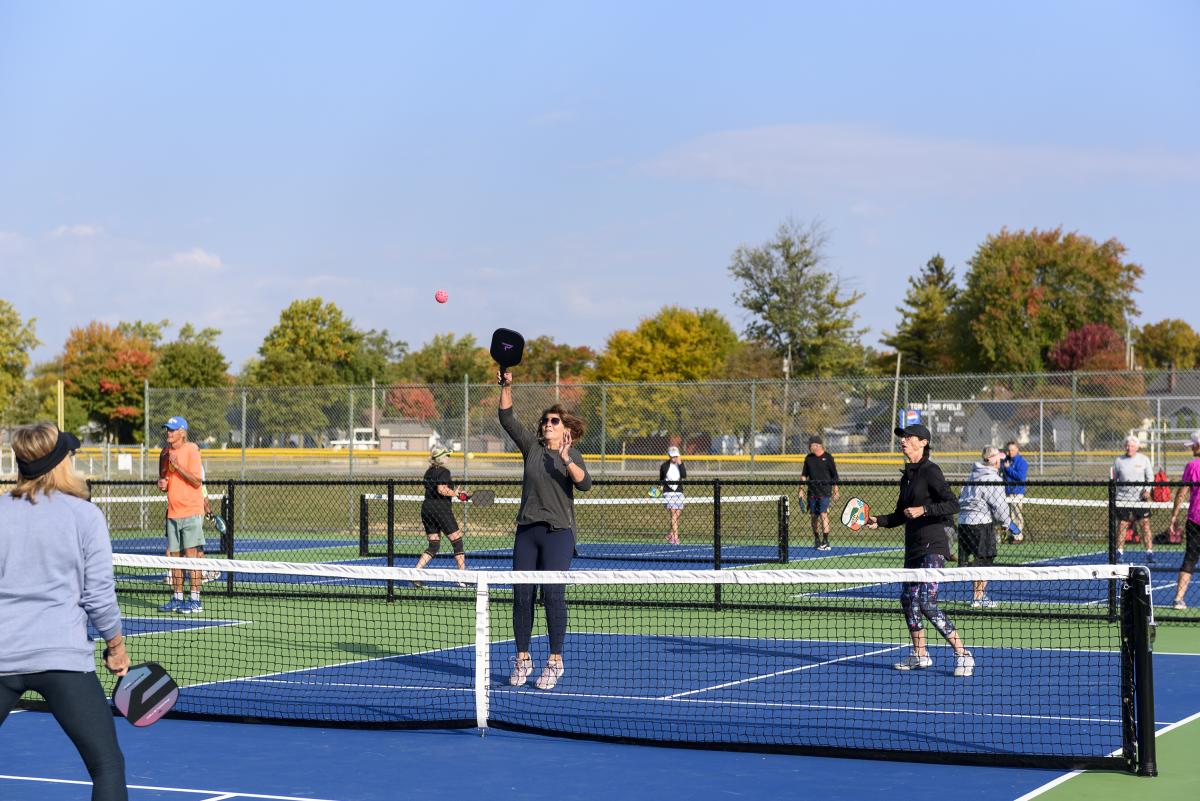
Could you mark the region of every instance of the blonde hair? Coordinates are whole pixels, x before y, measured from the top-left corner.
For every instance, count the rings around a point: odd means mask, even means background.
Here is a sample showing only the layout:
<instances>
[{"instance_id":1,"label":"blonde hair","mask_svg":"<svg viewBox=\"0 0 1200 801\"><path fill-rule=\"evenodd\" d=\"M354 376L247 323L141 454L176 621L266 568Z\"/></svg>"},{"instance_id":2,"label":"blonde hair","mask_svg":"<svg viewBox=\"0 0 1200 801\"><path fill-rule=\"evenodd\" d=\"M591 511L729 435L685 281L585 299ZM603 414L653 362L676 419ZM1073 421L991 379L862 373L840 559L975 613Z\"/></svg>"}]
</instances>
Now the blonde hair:
<instances>
[{"instance_id":1,"label":"blonde hair","mask_svg":"<svg viewBox=\"0 0 1200 801\"><path fill-rule=\"evenodd\" d=\"M48 496L54 492L61 492L86 500L90 499L90 491L85 477L76 471L71 459L65 458L49 472L32 479L18 478L17 485L10 491L13 498L25 498L31 503L36 503L36 496L40 493ZM13 433L11 446L15 456L22 461L32 461L42 457L53 451L58 441L59 429L52 423L38 423L19 427Z\"/></svg>"}]
</instances>

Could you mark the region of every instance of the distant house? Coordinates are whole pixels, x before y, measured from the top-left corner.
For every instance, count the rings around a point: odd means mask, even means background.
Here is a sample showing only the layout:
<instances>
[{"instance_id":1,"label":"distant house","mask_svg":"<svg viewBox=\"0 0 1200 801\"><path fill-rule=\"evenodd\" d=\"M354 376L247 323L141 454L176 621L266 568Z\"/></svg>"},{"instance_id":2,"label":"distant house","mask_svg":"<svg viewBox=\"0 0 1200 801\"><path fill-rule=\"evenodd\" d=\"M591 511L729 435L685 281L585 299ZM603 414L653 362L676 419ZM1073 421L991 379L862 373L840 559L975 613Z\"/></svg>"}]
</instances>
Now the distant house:
<instances>
[{"instance_id":1,"label":"distant house","mask_svg":"<svg viewBox=\"0 0 1200 801\"><path fill-rule=\"evenodd\" d=\"M1009 441L1015 441L1024 448L1037 441L1037 410L1034 408L1034 421L1029 421L1025 404L1003 401L979 403L975 411L967 418L963 433L964 444L974 447L981 447L988 444L1002 446Z\"/></svg>"},{"instance_id":2,"label":"distant house","mask_svg":"<svg viewBox=\"0 0 1200 801\"><path fill-rule=\"evenodd\" d=\"M471 435L469 439L469 445L468 450L473 453L501 453L505 451L505 442L503 438L495 435L487 434L480 435Z\"/></svg>"},{"instance_id":3,"label":"distant house","mask_svg":"<svg viewBox=\"0 0 1200 801\"><path fill-rule=\"evenodd\" d=\"M440 439L437 431L427 423L418 420L406 419L385 419L380 420L378 430L379 447L383 451L429 451Z\"/></svg>"},{"instance_id":4,"label":"distant house","mask_svg":"<svg viewBox=\"0 0 1200 801\"><path fill-rule=\"evenodd\" d=\"M1194 429L1200 426L1200 371L1193 370L1159 374L1147 383L1146 393L1152 398L1150 410L1164 427L1178 429Z\"/></svg>"}]
</instances>

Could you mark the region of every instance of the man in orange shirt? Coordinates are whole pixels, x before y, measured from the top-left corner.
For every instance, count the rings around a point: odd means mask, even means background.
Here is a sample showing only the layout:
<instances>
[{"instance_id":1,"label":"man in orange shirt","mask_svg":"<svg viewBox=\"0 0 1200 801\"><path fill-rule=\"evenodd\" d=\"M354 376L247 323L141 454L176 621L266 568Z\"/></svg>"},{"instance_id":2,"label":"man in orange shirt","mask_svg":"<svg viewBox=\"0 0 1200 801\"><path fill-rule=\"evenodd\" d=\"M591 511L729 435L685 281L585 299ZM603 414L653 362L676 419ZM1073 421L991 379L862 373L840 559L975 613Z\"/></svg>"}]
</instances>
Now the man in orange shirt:
<instances>
[{"instance_id":1,"label":"man in orange shirt","mask_svg":"<svg viewBox=\"0 0 1200 801\"><path fill-rule=\"evenodd\" d=\"M184 418L174 415L164 425L167 447L166 477L158 479L158 488L167 493L168 506L165 530L168 556L202 558L205 539L203 526L204 502L202 487L202 464L198 446L188 441L188 424ZM173 596L159 611L187 614L203 612L200 594L202 571L190 571L190 597L185 599L183 589L183 571L171 570Z\"/></svg>"}]
</instances>

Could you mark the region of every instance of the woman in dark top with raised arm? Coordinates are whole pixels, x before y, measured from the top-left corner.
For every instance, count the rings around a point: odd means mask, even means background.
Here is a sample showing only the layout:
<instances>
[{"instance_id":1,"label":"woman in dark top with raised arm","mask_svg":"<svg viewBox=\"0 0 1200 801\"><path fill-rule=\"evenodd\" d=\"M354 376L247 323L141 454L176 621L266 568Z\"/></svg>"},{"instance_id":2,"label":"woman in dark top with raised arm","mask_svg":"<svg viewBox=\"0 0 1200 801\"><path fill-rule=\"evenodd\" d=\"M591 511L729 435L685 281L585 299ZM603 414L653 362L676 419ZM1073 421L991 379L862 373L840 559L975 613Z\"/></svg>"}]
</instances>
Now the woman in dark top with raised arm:
<instances>
[{"instance_id":1,"label":"woman in dark top with raised arm","mask_svg":"<svg viewBox=\"0 0 1200 801\"><path fill-rule=\"evenodd\" d=\"M950 554L946 528L959 509L957 497L950 489L939 467L929 459L930 432L923 424L894 429L906 458L895 511L890 514L867 518L867 528L905 526L905 568L943 569ZM927 651L922 617L926 618L953 648L956 655L955 677L968 677L973 674L974 658L963 644L954 624L937 605L938 582L908 582L903 584L900 598L913 646L912 653L893 666L905 671L932 667L933 661Z\"/></svg>"},{"instance_id":2,"label":"woman in dark top with raised arm","mask_svg":"<svg viewBox=\"0 0 1200 801\"><path fill-rule=\"evenodd\" d=\"M511 373L504 372L499 375L502 387L499 404L499 422L519 448L524 458L521 502L516 520L517 525L513 551L513 570L565 571L570 568L575 542L573 503L573 490L589 490L592 483L579 450L571 443L584 432L583 422L556 404L542 413L536 433L531 433L516 422L512 408ZM535 684L538 689L549 690L556 686L564 672L563 651L568 616L564 584L543 585L549 640L549 658ZM514 686L525 685L533 670L530 648L533 621L535 585L515 585L513 608L514 635L517 652L509 683Z\"/></svg>"}]
</instances>

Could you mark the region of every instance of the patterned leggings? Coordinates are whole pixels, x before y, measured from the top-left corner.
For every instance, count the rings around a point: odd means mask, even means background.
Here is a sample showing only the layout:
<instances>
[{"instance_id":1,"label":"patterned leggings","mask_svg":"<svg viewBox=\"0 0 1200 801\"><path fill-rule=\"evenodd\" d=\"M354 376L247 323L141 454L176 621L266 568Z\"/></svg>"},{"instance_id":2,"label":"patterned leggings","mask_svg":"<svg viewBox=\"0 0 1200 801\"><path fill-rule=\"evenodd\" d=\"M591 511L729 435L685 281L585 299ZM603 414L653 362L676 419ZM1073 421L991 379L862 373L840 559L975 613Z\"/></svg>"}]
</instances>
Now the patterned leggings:
<instances>
[{"instance_id":1,"label":"patterned leggings","mask_svg":"<svg viewBox=\"0 0 1200 801\"><path fill-rule=\"evenodd\" d=\"M922 617L927 618L933 626L944 638L948 638L955 630L955 625L937 605L938 582L909 582L902 585L900 601L910 633L924 629ZM915 567L923 569L939 569L945 567L945 557L935 554L930 554L923 557Z\"/></svg>"}]
</instances>

